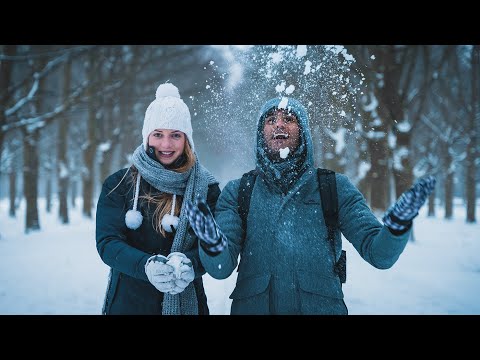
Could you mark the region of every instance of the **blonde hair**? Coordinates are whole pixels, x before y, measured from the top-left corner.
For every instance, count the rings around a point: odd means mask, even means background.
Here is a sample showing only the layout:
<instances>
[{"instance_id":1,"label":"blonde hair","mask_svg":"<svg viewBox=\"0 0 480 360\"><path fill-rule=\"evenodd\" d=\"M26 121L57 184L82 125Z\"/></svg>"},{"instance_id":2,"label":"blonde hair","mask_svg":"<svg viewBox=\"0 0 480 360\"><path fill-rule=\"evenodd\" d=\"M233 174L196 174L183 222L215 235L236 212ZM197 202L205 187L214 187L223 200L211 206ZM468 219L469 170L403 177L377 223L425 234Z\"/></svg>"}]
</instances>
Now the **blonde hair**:
<instances>
[{"instance_id":1,"label":"blonde hair","mask_svg":"<svg viewBox=\"0 0 480 360\"><path fill-rule=\"evenodd\" d=\"M155 208L152 220L152 225L157 233L160 233L164 236L166 236L165 230L161 227L161 220L165 214L170 213L173 201L173 194L163 193L153 195L151 192L142 195L138 198L147 201L147 207L154 206ZM175 169L170 170L181 173L186 171L194 166L196 159L194 154L188 141L186 141L184 151L182 155L185 156L186 160L183 165ZM177 195L174 213L175 216L179 216L183 199L183 196ZM135 184L138 176L138 171L132 164L132 179L131 177L132 184Z\"/></svg>"}]
</instances>

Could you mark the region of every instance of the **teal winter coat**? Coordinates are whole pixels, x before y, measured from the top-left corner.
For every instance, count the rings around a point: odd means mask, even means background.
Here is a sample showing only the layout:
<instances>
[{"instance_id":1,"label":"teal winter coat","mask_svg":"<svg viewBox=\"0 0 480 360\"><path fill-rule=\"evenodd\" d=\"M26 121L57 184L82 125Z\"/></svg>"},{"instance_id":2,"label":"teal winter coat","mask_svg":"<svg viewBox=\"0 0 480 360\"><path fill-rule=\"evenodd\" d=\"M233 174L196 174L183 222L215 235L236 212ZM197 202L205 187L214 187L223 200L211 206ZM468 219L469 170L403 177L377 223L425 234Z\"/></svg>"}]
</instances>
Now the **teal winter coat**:
<instances>
[{"instance_id":1,"label":"teal winter coat","mask_svg":"<svg viewBox=\"0 0 480 360\"><path fill-rule=\"evenodd\" d=\"M230 276L238 265L238 275L235 288L230 297L232 301L231 314L347 314L341 283L334 270L335 259L332 247L328 239L327 228L324 221L317 174L311 160L312 147L306 112L298 109L297 114L304 132L304 143L307 147L306 169L285 194L265 179L265 173L260 172L254 185L248 214L246 231L242 227L242 221L238 212L238 196L240 178L227 183L218 200L215 213L216 222L228 240L228 246L219 254L213 255L199 247L200 259L207 272L216 279L224 279ZM336 174L339 214L339 230L335 235L336 253L339 258L341 251L341 232L351 242L362 258L375 267L381 269L388 269L396 262L406 245L411 230L399 236L393 235L388 228L382 225L370 210L361 192L342 174ZM267 103L260 115L264 115L273 106L278 105L279 100ZM294 110L300 106L295 100L290 98L288 103ZM259 134L263 127L259 124Z\"/></svg>"},{"instance_id":2,"label":"teal winter coat","mask_svg":"<svg viewBox=\"0 0 480 360\"><path fill-rule=\"evenodd\" d=\"M104 182L97 206L96 219L96 248L103 262L111 268L102 313L112 315L120 314L137 315L158 315L162 314L163 293L158 291L149 281L146 275L144 267L148 258L154 254L160 254L166 256L171 252L173 237L165 237L155 231L152 224L154 208L148 207L144 201L139 201L139 207L144 217L142 224L137 230L128 229L125 224L125 214L132 206L134 187L128 173L123 181L127 169L123 169L111 175ZM202 278L205 271L199 259L198 242L194 242L195 246L184 253L192 262L195 273L194 284L198 301L199 314L204 315L209 314ZM220 192L219 185L216 183L209 186L207 198L208 204L214 209ZM159 192L141 178L140 195ZM196 236L190 227L187 236Z\"/></svg>"}]
</instances>

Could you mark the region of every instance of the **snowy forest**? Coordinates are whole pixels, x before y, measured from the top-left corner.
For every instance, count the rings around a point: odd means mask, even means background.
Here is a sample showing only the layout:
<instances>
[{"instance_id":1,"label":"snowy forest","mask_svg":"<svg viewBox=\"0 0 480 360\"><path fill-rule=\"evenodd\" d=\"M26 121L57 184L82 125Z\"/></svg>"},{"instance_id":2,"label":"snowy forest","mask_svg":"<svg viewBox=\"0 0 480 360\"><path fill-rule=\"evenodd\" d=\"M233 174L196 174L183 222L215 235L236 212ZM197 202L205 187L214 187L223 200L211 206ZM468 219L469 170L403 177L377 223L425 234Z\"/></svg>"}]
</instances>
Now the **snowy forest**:
<instances>
[{"instance_id":1,"label":"snowy forest","mask_svg":"<svg viewBox=\"0 0 480 360\"><path fill-rule=\"evenodd\" d=\"M8 199L8 217L24 218L25 233L42 230L38 198L45 198L45 212L52 211L52 201L57 203L58 217L63 224L69 224L71 209L81 205L84 217L94 218L96 201L103 181L109 174L129 165L132 152L141 142L141 129L146 108L154 98L155 89L162 82L174 82L191 111L197 153L200 159L223 184L253 168L255 128L259 108L267 99L277 96L292 96L303 102L308 108L315 149L315 165L347 174L364 194L373 210L383 211L419 177L427 173L437 176L436 194L429 199L428 214L434 216L437 207L443 207L445 219L453 217L453 197L463 199L467 223L476 222L475 201L479 192L480 145L477 136L480 125L480 45L400 45L304 46L276 45L237 46L169 45L156 46L136 45L68 45L0 45L0 198ZM18 212L22 199L25 203L25 212Z\"/></svg>"}]
</instances>

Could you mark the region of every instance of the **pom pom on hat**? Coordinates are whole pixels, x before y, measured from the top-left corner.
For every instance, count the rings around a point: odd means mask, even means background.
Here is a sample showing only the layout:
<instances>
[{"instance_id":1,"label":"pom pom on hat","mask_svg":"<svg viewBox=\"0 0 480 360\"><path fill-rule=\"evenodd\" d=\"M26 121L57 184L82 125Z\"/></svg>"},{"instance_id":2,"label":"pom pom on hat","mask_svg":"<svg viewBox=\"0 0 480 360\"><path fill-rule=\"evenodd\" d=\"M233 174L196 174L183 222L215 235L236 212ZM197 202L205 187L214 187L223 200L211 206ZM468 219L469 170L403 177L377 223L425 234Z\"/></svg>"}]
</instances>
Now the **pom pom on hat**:
<instances>
[{"instance_id":1,"label":"pom pom on hat","mask_svg":"<svg viewBox=\"0 0 480 360\"><path fill-rule=\"evenodd\" d=\"M181 98L177 87L170 83L160 84L156 91L156 98L148 107L146 111L142 130L143 146L147 151L148 143L148 137L155 129L162 129L177 130L183 132L187 138L193 151L194 151L194 144L192 134L191 116L188 108Z\"/></svg>"},{"instance_id":2,"label":"pom pom on hat","mask_svg":"<svg viewBox=\"0 0 480 360\"><path fill-rule=\"evenodd\" d=\"M156 95L156 99L169 96L174 97L181 99L179 92L177 87L170 83L164 83L166 84L162 84L157 88Z\"/></svg>"}]
</instances>

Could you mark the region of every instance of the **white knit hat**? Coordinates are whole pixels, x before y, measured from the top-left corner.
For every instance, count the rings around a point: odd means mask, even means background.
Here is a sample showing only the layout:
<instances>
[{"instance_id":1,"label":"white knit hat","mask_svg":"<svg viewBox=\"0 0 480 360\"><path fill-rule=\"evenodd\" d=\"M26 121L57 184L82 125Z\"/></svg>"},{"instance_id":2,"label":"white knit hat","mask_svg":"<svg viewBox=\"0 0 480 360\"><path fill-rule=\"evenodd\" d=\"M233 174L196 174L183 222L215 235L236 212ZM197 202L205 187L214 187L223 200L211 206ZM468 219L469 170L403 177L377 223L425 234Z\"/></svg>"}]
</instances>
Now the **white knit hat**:
<instances>
[{"instance_id":1,"label":"white knit hat","mask_svg":"<svg viewBox=\"0 0 480 360\"><path fill-rule=\"evenodd\" d=\"M143 144L146 151L148 144L148 136L156 129L163 129L178 130L185 133L192 149L194 152L194 144L192 134L191 116L188 108L181 98L177 87L170 83L163 83L157 89L156 94L156 98L148 107L146 111L142 130Z\"/></svg>"}]
</instances>

